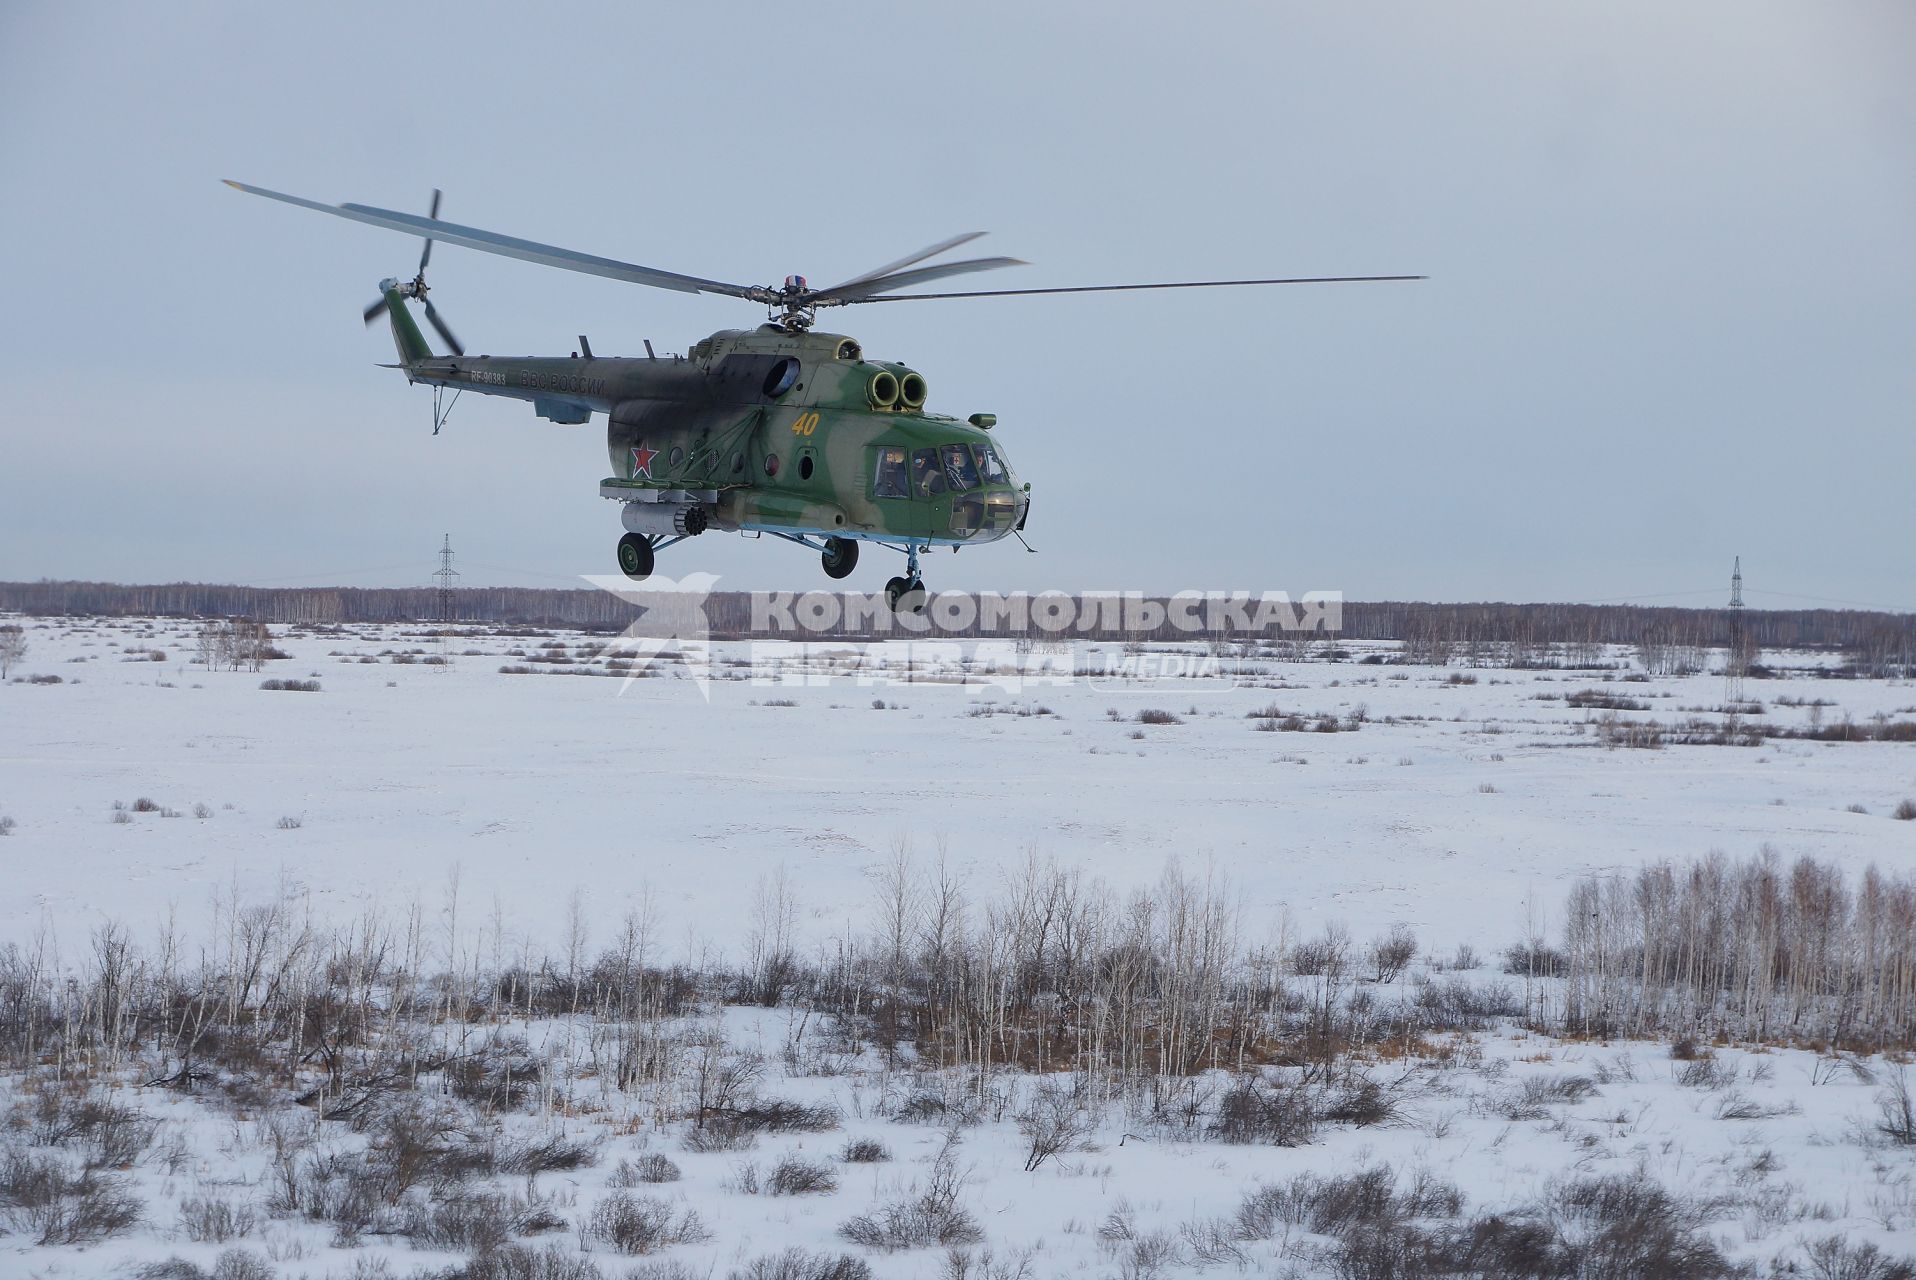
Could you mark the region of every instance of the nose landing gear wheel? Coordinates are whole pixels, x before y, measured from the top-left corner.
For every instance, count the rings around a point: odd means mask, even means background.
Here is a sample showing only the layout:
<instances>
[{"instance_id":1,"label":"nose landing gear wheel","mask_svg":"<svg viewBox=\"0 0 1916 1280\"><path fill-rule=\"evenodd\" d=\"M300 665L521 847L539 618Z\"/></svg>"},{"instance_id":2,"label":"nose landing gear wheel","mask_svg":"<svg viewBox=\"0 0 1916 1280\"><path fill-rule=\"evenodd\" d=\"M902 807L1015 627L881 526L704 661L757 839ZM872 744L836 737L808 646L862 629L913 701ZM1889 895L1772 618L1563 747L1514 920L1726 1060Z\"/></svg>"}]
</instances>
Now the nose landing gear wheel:
<instances>
[{"instance_id":1,"label":"nose landing gear wheel","mask_svg":"<svg viewBox=\"0 0 1916 1280\"><path fill-rule=\"evenodd\" d=\"M922 613L926 602L926 593L921 580L916 577L894 577L886 583L885 593L888 604L894 612Z\"/></svg>"},{"instance_id":2,"label":"nose landing gear wheel","mask_svg":"<svg viewBox=\"0 0 1916 1280\"><path fill-rule=\"evenodd\" d=\"M824 572L832 579L844 579L854 570L858 559L859 548L856 540L832 537L827 539L821 557Z\"/></svg>"},{"instance_id":3,"label":"nose landing gear wheel","mask_svg":"<svg viewBox=\"0 0 1916 1280\"><path fill-rule=\"evenodd\" d=\"M650 538L639 534L627 533L620 540L617 547L618 564L625 576L634 581L642 581L653 572L655 561L654 551Z\"/></svg>"}]
</instances>

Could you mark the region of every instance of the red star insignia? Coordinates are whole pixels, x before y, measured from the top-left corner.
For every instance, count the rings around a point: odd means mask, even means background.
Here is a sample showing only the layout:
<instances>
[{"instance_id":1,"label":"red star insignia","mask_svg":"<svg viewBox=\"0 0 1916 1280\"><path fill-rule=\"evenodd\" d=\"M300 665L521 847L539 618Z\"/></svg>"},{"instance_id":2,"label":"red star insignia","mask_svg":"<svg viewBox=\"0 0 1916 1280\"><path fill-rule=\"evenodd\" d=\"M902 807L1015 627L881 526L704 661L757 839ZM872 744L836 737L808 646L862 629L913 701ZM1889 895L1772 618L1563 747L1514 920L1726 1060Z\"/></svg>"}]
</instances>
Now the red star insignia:
<instances>
[{"instance_id":1,"label":"red star insignia","mask_svg":"<svg viewBox=\"0 0 1916 1280\"><path fill-rule=\"evenodd\" d=\"M658 451L647 448L642 444L631 449L631 468L630 477L635 479L642 476L648 479L653 478L650 468Z\"/></svg>"}]
</instances>

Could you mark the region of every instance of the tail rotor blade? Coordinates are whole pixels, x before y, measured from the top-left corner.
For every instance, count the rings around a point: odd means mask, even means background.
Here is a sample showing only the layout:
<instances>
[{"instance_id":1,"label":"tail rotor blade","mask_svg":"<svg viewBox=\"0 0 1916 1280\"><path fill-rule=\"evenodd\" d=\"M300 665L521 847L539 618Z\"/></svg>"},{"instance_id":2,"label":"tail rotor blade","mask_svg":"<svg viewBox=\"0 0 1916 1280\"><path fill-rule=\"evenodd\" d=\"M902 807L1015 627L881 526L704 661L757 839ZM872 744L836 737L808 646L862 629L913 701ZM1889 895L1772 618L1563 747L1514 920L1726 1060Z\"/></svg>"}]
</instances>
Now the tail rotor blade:
<instances>
[{"instance_id":1,"label":"tail rotor blade","mask_svg":"<svg viewBox=\"0 0 1916 1280\"><path fill-rule=\"evenodd\" d=\"M389 305L383 296L364 309L363 316L364 321L368 326L385 313Z\"/></svg>"},{"instance_id":2,"label":"tail rotor blade","mask_svg":"<svg viewBox=\"0 0 1916 1280\"><path fill-rule=\"evenodd\" d=\"M443 320L431 302L427 301L424 305L425 314L428 320L453 353L453 354L463 356L463 347Z\"/></svg>"},{"instance_id":3,"label":"tail rotor blade","mask_svg":"<svg viewBox=\"0 0 1916 1280\"><path fill-rule=\"evenodd\" d=\"M422 254L419 265L419 272L422 276L430 259L433 243L432 238L427 238L424 243ZM429 219L437 220L442 194L441 189L434 188L430 204Z\"/></svg>"}]
</instances>

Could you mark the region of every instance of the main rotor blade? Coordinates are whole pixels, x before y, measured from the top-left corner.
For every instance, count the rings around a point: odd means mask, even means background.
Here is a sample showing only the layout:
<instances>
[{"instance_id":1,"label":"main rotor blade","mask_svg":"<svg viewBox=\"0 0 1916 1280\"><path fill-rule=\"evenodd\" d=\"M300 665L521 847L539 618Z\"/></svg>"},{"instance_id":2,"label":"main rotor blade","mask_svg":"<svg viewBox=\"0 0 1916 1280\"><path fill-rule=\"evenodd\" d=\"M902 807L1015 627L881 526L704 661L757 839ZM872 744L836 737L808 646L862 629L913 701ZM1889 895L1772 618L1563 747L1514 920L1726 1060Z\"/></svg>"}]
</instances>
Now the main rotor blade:
<instances>
[{"instance_id":1,"label":"main rotor blade","mask_svg":"<svg viewBox=\"0 0 1916 1280\"><path fill-rule=\"evenodd\" d=\"M535 263L659 288L691 293L716 293L764 302L774 300L776 293L761 286L747 286L705 279L618 261L475 228L357 204L330 205L226 179L235 189L351 220Z\"/></svg>"},{"instance_id":2,"label":"main rotor blade","mask_svg":"<svg viewBox=\"0 0 1916 1280\"><path fill-rule=\"evenodd\" d=\"M1284 278L1202 281L1063 287L873 296L858 296L839 299L845 303L860 303L985 297L1038 295L1261 285L1356 282L1412 281L1429 279L1421 275L1387 275L1381 276Z\"/></svg>"},{"instance_id":3,"label":"main rotor blade","mask_svg":"<svg viewBox=\"0 0 1916 1280\"><path fill-rule=\"evenodd\" d=\"M463 356L463 348L450 329L440 316L432 303L428 300L423 304L426 317L451 350L453 354Z\"/></svg>"},{"instance_id":4,"label":"main rotor blade","mask_svg":"<svg viewBox=\"0 0 1916 1280\"><path fill-rule=\"evenodd\" d=\"M837 294L846 287L877 279L981 237L985 232L969 232L955 236L885 265L860 274L838 284L819 291L828 294Z\"/></svg>"},{"instance_id":5,"label":"main rotor blade","mask_svg":"<svg viewBox=\"0 0 1916 1280\"><path fill-rule=\"evenodd\" d=\"M817 306L871 300L873 295L956 275L1028 264L1022 260L1006 257L994 257L959 261L898 272L861 282L819 291L812 300Z\"/></svg>"}]
</instances>

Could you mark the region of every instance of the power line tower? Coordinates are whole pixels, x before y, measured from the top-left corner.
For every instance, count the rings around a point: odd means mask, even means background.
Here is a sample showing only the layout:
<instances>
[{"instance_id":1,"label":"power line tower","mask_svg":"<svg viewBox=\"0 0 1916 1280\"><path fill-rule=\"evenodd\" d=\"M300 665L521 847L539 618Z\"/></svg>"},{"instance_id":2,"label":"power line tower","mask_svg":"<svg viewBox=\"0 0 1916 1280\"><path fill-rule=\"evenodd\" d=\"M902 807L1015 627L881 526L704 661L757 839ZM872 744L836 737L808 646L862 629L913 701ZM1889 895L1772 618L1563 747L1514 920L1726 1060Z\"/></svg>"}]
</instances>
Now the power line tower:
<instances>
[{"instance_id":1,"label":"power line tower","mask_svg":"<svg viewBox=\"0 0 1916 1280\"><path fill-rule=\"evenodd\" d=\"M1731 587L1731 596L1728 606L1729 622L1725 666L1726 683L1725 698L1727 704L1733 707L1744 702L1744 681L1748 673L1751 653L1748 643L1744 612L1745 607L1742 594L1743 581L1739 556L1735 557Z\"/></svg>"},{"instance_id":2,"label":"power line tower","mask_svg":"<svg viewBox=\"0 0 1916 1280\"><path fill-rule=\"evenodd\" d=\"M447 674L451 665L450 634L455 612L454 580L461 575L453 568L454 553L450 545L450 534L444 536L440 553L441 567L432 575L437 582L438 610L439 627L436 632L434 644L434 671L438 674Z\"/></svg>"},{"instance_id":3,"label":"power line tower","mask_svg":"<svg viewBox=\"0 0 1916 1280\"><path fill-rule=\"evenodd\" d=\"M441 568L432 575L438 583L438 620L443 623L452 622L454 613L454 580L461 576L453 567L454 553L450 545L450 536L446 533L440 554Z\"/></svg>"}]
</instances>

